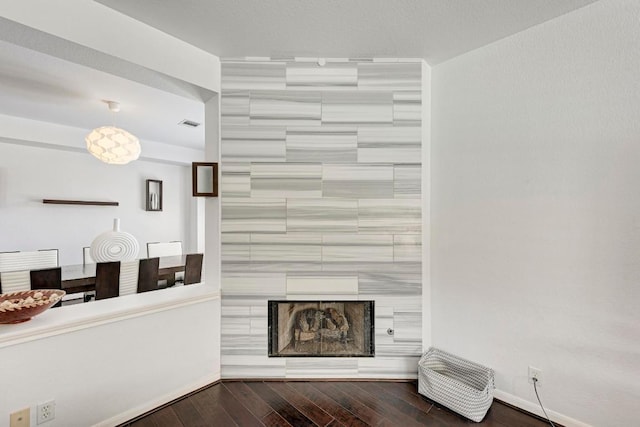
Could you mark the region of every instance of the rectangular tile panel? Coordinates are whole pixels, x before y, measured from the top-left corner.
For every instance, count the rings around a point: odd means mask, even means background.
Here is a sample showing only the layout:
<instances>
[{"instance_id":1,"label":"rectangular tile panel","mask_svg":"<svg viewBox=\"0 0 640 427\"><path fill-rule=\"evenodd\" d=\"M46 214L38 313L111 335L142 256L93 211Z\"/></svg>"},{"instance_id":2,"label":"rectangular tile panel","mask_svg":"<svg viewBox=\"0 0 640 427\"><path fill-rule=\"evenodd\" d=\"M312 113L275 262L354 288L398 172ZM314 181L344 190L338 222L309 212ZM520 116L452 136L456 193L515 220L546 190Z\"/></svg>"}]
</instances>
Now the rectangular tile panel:
<instances>
[{"instance_id":1,"label":"rectangular tile panel","mask_svg":"<svg viewBox=\"0 0 640 427\"><path fill-rule=\"evenodd\" d=\"M393 166L382 164L354 164L350 165L330 164L323 164L323 197L328 198L356 198L360 199L369 198L391 198L393 193Z\"/></svg>"},{"instance_id":2,"label":"rectangular tile panel","mask_svg":"<svg viewBox=\"0 0 640 427\"><path fill-rule=\"evenodd\" d=\"M361 294L376 294L381 295L385 294L396 295L421 295L422 291L422 278L421 274L415 274L394 272L384 273L385 272L377 273L360 272L358 276L359 282L359 289Z\"/></svg>"},{"instance_id":3,"label":"rectangular tile panel","mask_svg":"<svg viewBox=\"0 0 640 427\"><path fill-rule=\"evenodd\" d=\"M316 63L312 63L291 63L287 64L286 75L287 87L292 88L312 88L320 90L333 90L345 88L357 88L357 65L352 63L328 63L321 67Z\"/></svg>"},{"instance_id":4,"label":"rectangular tile panel","mask_svg":"<svg viewBox=\"0 0 640 427\"><path fill-rule=\"evenodd\" d=\"M221 126L238 125L246 126L249 125L249 91L226 91L221 98Z\"/></svg>"},{"instance_id":5,"label":"rectangular tile panel","mask_svg":"<svg viewBox=\"0 0 640 427\"><path fill-rule=\"evenodd\" d=\"M353 125L378 125L391 124L393 121L393 97L391 92L366 92L347 91L343 92L324 92L322 100L322 124Z\"/></svg>"},{"instance_id":6,"label":"rectangular tile panel","mask_svg":"<svg viewBox=\"0 0 640 427\"><path fill-rule=\"evenodd\" d=\"M281 198L276 199L238 198L222 199L222 212L221 229L222 233L228 233L232 232L241 233L282 233L286 232L286 200Z\"/></svg>"},{"instance_id":7,"label":"rectangular tile panel","mask_svg":"<svg viewBox=\"0 0 640 427\"><path fill-rule=\"evenodd\" d=\"M291 199L287 201L287 232L318 232L333 233L342 232L353 233L357 232L358 224L358 209L357 200L351 199L319 199Z\"/></svg>"},{"instance_id":8,"label":"rectangular tile panel","mask_svg":"<svg viewBox=\"0 0 640 427\"><path fill-rule=\"evenodd\" d=\"M223 163L226 162L264 162L285 161L286 155L286 133L284 127L238 126L228 126L222 128L221 137L221 159Z\"/></svg>"},{"instance_id":9,"label":"rectangular tile panel","mask_svg":"<svg viewBox=\"0 0 640 427\"><path fill-rule=\"evenodd\" d=\"M421 159L421 142L422 136L420 127L407 127L362 127L358 129L358 162L363 163L415 163Z\"/></svg>"},{"instance_id":10,"label":"rectangular tile panel","mask_svg":"<svg viewBox=\"0 0 640 427\"><path fill-rule=\"evenodd\" d=\"M412 234L420 233L422 228L421 209L421 200L417 199L372 199L368 200L360 200L358 206L358 219L359 217L358 229L360 233L375 233Z\"/></svg>"},{"instance_id":11,"label":"rectangular tile panel","mask_svg":"<svg viewBox=\"0 0 640 427\"><path fill-rule=\"evenodd\" d=\"M222 262L244 261L246 262L250 261L250 234L221 233L221 252Z\"/></svg>"},{"instance_id":12,"label":"rectangular tile panel","mask_svg":"<svg viewBox=\"0 0 640 427\"><path fill-rule=\"evenodd\" d=\"M251 165L251 197L272 197L301 198L320 197L322 189L322 165L318 163L313 164L309 163L255 163Z\"/></svg>"},{"instance_id":13,"label":"rectangular tile panel","mask_svg":"<svg viewBox=\"0 0 640 427\"><path fill-rule=\"evenodd\" d=\"M393 93L393 120L394 126L421 126L422 122L422 101L421 92L403 91Z\"/></svg>"},{"instance_id":14,"label":"rectangular tile panel","mask_svg":"<svg viewBox=\"0 0 640 427\"><path fill-rule=\"evenodd\" d=\"M285 260L288 262L321 262L321 236L317 234L286 233L288 234L254 234L251 238L251 262L276 262L280 260Z\"/></svg>"},{"instance_id":15,"label":"rectangular tile panel","mask_svg":"<svg viewBox=\"0 0 640 427\"><path fill-rule=\"evenodd\" d=\"M252 92L250 102L250 125L278 126L306 126L315 125L319 126L321 123L321 94L319 93L296 91L274 91L272 92Z\"/></svg>"},{"instance_id":16,"label":"rectangular tile panel","mask_svg":"<svg viewBox=\"0 0 640 427\"><path fill-rule=\"evenodd\" d=\"M232 197L250 197L250 163L245 163L223 162L221 165L221 178L220 189L223 198Z\"/></svg>"},{"instance_id":17,"label":"rectangular tile panel","mask_svg":"<svg viewBox=\"0 0 640 427\"><path fill-rule=\"evenodd\" d=\"M222 294L226 296L244 296L244 295L257 297L258 296L268 297L275 296L284 296L286 292L286 275L275 273L263 273L259 274L253 273L231 273L222 275Z\"/></svg>"},{"instance_id":18,"label":"rectangular tile panel","mask_svg":"<svg viewBox=\"0 0 640 427\"><path fill-rule=\"evenodd\" d=\"M222 62L221 67L221 75L222 73L221 85L223 91L232 90L262 90L285 89L286 85L285 68L285 63L271 62L250 63L236 62Z\"/></svg>"},{"instance_id":19,"label":"rectangular tile panel","mask_svg":"<svg viewBox=\"0 0 640 427\"><path fill-rule=\"evenodd\" d=\"M323 237L323 245L322 260L330 262L334 261L377 262L391 262L393 258L393 241L391 235L366 235L334 234L325 234Z\"/></svg>"},{"instance_id":20,"label":"rectangular tile panel","mask_svg":"<svg viewBox=\"0 0 640 427\"><path fill-rule=\"evenodd\" d=\"M396 90L421 91L422 87L422 63L358 63L358 88L363 89L390 90Z\"/></svg>"},{"instance_id":21,"label":"rectangular tile panel","mask_svg":"<svg viewBox=\"0 0 640 427\"><path fill-rule=\"evenodd\" d=\"M421 179L422 169L420 164L400 164L398 165L394 165L394 198L421 198Z\"/></svg>"},{"instance_id":22,"label":"rectangular tile panel","mask_svg":"<svg viewBox=\"0 0 640 427\"><path fill-rule=\"evenodd\" d=\"M422 313L419 311L394 311L394 339L397 341L412 341L421 343L422 337Z\"/></svg>"},{"instance_id":23,"label":"rectangular tile panel","mask_svg":"<svg viewBox=\"0 0 640 427\"><path fill-rule=\"evenodd\" d=\"M394 262L421 262L422 258L422 238L421 234L404 234L402 235L394 235Z\"/></svg>"},{"instance_id":24,"label":"rectangular tile panel","mask_svg":"<svg viewBox=\"0 0 640 427\"><path fill-rule=\"evenodd\" d=\"M355 163L357 160L357 128L323 126L317 127L311 127L288 127L286 137L286 157L288 162L318 162L341 163Z\"/></svg>"},{"instance_id":25,"label":"rectangular tile panel","mask_svg":"<svg viewBox=\"0 0 640 427\"><path fill-rule=\"evenodd\" d=\"M358 294L358 276L294 276L288 275L287 280L287 293L300 295L304 294L325 295L325 297L333 298L332 295L337 295L350 294L354 295Z\"/></svg>"},{"instance_id":26,"label":"rectangular tile panel","mask_svg":"<svg viewBox=\"0 0 640 427\"><path fill-rule=\"evenodd\" d=\"M305 357L301 358L286 358L286 374L287 378L352 378L358 375L358 358L322 358Z\"/></svg>"}]
</instances>

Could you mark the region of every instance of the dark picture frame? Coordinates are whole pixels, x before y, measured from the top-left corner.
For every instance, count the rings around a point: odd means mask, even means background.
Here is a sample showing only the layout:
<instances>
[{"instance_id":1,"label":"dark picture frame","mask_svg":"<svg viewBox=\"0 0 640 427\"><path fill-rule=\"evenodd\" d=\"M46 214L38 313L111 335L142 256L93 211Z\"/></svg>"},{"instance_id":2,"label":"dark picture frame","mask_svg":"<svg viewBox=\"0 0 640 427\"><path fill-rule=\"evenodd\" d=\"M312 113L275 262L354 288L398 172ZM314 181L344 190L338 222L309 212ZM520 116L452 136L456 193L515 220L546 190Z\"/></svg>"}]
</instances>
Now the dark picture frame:
<instances>
[{"instance_id":1,"label":"dark picture frame","mask_svg":"<svg viewBox=\"0 0 640 427\"><path fill-rule=\"evenodd\" d=\"M160 180L146 179L146 195L145 193L146 202L145 203L146 211L163 211L163 182Z\"/></svg>"},{"instance_id":2,"label":"dark picture frame","mask_svg":"<svg viewBox=\"0 0 640 427\"><path fill-rule=\"evenodd\" d=\"M192 162L192 195L195 197L218 197L218 163L210 162Z\"/></svg>"}]
</instances>

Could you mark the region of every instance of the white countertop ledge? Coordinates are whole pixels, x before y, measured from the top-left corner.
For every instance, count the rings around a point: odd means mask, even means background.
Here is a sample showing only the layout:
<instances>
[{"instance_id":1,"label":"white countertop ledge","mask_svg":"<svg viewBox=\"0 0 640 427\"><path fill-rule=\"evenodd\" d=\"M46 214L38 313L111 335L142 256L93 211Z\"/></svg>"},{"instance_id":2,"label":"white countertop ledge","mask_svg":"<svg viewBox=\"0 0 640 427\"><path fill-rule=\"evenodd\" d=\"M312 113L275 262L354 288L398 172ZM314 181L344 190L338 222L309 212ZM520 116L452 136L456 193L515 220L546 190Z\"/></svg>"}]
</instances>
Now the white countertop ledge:
<instances>
[{"instance_id":1,"label":"white countertop ledge","mask_svg":"<svg viewBox=\"0 0 640 427\"><path fill-rule=\"evenodd\" d=\"M0 348L6 347L105 324L115 322L190 305L203 303L221 298L219 288L203 283L194 285L175 287L156 291L130 295L85 303L50 309L26 322L15 324L0 324Z\"/></svg>"}]
</instances>

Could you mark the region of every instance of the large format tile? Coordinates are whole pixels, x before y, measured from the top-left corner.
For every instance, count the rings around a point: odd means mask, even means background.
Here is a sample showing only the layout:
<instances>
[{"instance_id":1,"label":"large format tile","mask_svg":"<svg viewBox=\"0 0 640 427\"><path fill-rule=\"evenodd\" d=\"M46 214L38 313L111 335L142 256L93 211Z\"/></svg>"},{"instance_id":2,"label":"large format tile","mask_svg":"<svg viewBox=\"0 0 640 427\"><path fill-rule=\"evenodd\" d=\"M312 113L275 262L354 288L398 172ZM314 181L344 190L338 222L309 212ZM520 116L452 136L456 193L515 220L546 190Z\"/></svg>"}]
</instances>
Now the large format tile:
<instances>
[{"instance_id":1,"label":"large format tile","mask_svg":"<svg viewBox=\"0 0 640 427\"><path fill-rule=\"evenodd\" d=\"M221 165L221 172L220 191L223 198L245 198L250 197L250 169L251 163L222 162Z\"/></svg>"},{"instance_id":2,"label":"large format tile","mask_svg":"<svg viewBox=\"0 0 640 427\"><path fill-rule=\"evenodd\" d=\"M422 234L400 234L398 235L394 235L394 262L421 262L422 258Z\"/></svg>"},{"instance_id":3,"label":"large format tile","mask_svg":"<svg viewBox=\"0 0 640 427\"><path fill-rule=\"evenodd\" d=\"M232 232L241 233L282 233L286 232L286 200L282 198L275 199L237 198L222 199L222 214L221 229L222 233L228 233Z\"/></svg>"},{"instance_id":4,"label":"large format tile","mask_svg":"<svg viewBox=\"0 0 640 427\"><path fill-rule=\"evenodd\" d=\"M422 187L421 182L422 168L420 164L398 164L393 166L394 172L394 198L412 198L421 199L421 189Z\"/></svg>"},{"instance_id":5,"label":"large format tile","mask_svg":"<svg viewBox=\"0 0 640 427\"><path fill-rule=\"evenodd\" d=\"M358 226L358 204L356 199L336 199L318 198L316 199L291 199L287 201L287 232L313 232L336 233L342 232L353 233L357 232Z\"/></svg>"},{"instance_id":6,"label":"large format tile","mask_svg":"<svg viewBox=\"0 0 640 427\"><path fill-rule=\"evenodd\" d=\"M421 158L421 142L422 136L420 127L406 127L362 127L358 129L358 162L363 163L414 163Z\"/></svg>"},{"instance_id":7,"label":"large format tile","mask_svg":"<svg viewBox=\"0 0 640 427\"><path fill-rule=\"evenodd\" d=\"M332 125L379 125L392 124L393 120L393 96L391 92L367 92L350 91L346 92L327 92L323 93L322 104L322 123Z\"/></svg>"},{"instance_id":8,"label":"large format tile","mask_svg":"<svg viewBox=\"0 0 640 427\"><path fill-rule=\"evenodd\" d=\"M323 164L323 197L330 198L355 198L359 199L370 198L393 198L393 166L386 164L354 164L350 165L330 164Z\"/></svg>"},{"instance_id":9,"label":"large format tile","mask_svg":"<svg viewBox=\"0 0 640 427\"><path fill-rule=\"evenodd\" d=\"M310 234L288 233L286 234L254 234L251 238L251 262L276 262L280 260L285 260L288 262L321 262L321 249L322 240L319 234Z\"/></svg>"},{"instance_id":10,"label":"large format tile","mask_svg":"<svg viewBox=\"0 0 640 427\"><path fill-rule=\"evenodd\" d=\"M291 91L270 91L266 92L252 92L250 100L250 125L280 126L306 126L315 125L319 126L321 123L321 113L322 109L320 93Z\"/></svg>"},{"instance_id":11,"label":"large format tile","mask_svg":"<svg viewBox=\"0 0 640 427\"><path fill-rule=\"evenodd\" d=\"M277 90L286 88L286 83L285 70L286 66L284 62L265 62L260 63L228 62L222 62L221 67L221 72L222 76L221 83L223 94L229 90Z\"/></svg>"},{"instance_id":12,"label":"large format tile","mask_svg":"<svg viewBox=\"0 0 640 427\"><path fill-rule=\"evenodd\" d=\"M359 292L362 294L376 294L381 295L385 294L394 295L422 295L422 278L421 274L414 273L392 272L381 272L377 273L359 272L358 277Z\"/></svg>"},{"instance_id":13,"label":"large format tile","mask_svg":"<svg viewBox=\"0 0 640 427\"><path fill-rule=\"evenodd\" d=\"M280 197L289 198L304 198L321 197L322 191L322 165L318 163L255 163L251 165L251 197L258 198Z\"/></svg>"},{"instance_id":14,"label":"large format tile","mask_svg":"<svg viewBox=\"0 0 640 427\"><path fill-rule=\"evenodd\" d=\"M358 74L357 65L353 63L328 63L321 67L316 63L291 63L287 64L286 73L286 79L287 87L292 88L301 88L323 90L333 90L347 88L356 88L358 83Z\"/></svg>"},{"instance_id":15,"label":"large format tile","mask_svg":"<svg viewBox=\"0 0 640 427\"><path fill-rule=\"evenodd\" d=\"M288 127L286 135L286 158L288 162L356 163L357 159L357 128L322 126L312 126L310 127Z\"/></svg>"},{"instance_id":16,"label":"large format tile","mask_svg":"<svg viewBox=\"0 0 640 427\"><path fill-rule=\"evenodd\" d=\"M231 262L236 262L240 261L249 262L251 253L250 238L250 234L221 233L221 257L222 263Z\"/></svg>"},{"instance_id":17,"label":"large format tile","mask_svg":"<svg viewBox=\"0 0 640 427\"><path fill-rule=\"evenodd\" d=\"M379 62L367 63L363 62L358 64L358 88L363 89L388 90L395 91L401 90L412 91L421 91L422 87L422 64L418 62L414 63L383 63Z\"/></svg>"},{"instance_id":18,"label":"large format tile","mask_svg":"<svg viewBox=\"0 0 640 427\"><path fill-rule=\"evenodd\" d=\"M422 228L422 217L421 219L422 204L420 199L371 199L369 200L360 200L358 204L358 231L361 233L376 233L413 234L420 233Z\"/></svg>"},{"instance_id":19,"label":"large format tile","mask_svg":"<svg viewBox=\"0 0 640 427\"><path fill-rule=\"evenodd\" d=\"M422 101L421 92L417 91L413 92L401 91L393 93L393 122L394 126L422 126Z\"/></svg>"},{"instance_id":20,"label":"large format tile","mask_svg":"<svg viewBox=\"0 0 640 427\"><path fill-rule=\"evenodd\" d=\"M222 275L222 284L221 291L224 296L234 297L243 296L261 297L284 296L286 293L286 275L282 273L226 273Z\"/></svg>"},{"instance_id":21,"label":"large format tile","mask_svg":"<svg viewBox=\"0 0 640 427\"><path fill-rule=\"evenodd\" d=\"M250 96L248 91L226 91L221 98L221 125L224 126L234 125L247 126L249 125L249 104Z\"/></svg>"},{"instance_id":22,"label":"large format tile","mask_svg":"<svg viewBox=\"0 0 640 427\"><path fill-rule=\"evenodd\" d=\"M324 298L333 298L337 295L358 295L358 276L340 276L330 275L322 276L323 275L312 276L308 275L300 276L289 274L287 276L287 294L303 295L307 294L320 295L324 295Z\"/></svg>"},{"instance_id":23,"label":"large format tile","mask_svg":"<svg viewBox=\"0 0 640 427\"><path fill-rule=\"evenodd\" d=\"M221 157L222 163L229 162L270 162L285 161L286 157L286 131L284 127L240 126L228 126L222 128L221 137Z\"/></svg>"},{"instance_id":24,"label":"large format tile","mask_svg":"<svg viewBox=\"0 0 640 427\"><path fill-rule=\"evenodd\" d=\"M391 235L380 234L376 235L326 234L323 237L323 243L322 260L329 262L335 261L372 262L391 262L393 259L393 240Z\"/></svg>"}]
</instances>

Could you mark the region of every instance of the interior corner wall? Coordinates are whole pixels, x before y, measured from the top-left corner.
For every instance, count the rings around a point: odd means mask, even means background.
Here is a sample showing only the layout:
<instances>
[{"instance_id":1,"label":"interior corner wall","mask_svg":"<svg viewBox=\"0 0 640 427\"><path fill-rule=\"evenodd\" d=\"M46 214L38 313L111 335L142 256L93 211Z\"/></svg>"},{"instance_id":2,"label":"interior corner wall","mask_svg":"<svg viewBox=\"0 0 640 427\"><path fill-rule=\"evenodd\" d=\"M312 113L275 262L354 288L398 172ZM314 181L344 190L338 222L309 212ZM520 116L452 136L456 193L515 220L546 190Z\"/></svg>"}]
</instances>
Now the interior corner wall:
<instances>
[{"instance_id":1,"label":"interior corner wall","mask_svg":"<svg viewBox=\"0 0 640 427\"><path fill-rule=\"evenodd\" d=\"M432 68L432 257L433 341L436 346L492 367L496 373L496 386L501 395L530 404L529 410L538 408L532 385L527 381L528 365L542 369L541 398L549 412L566 416L564 425L579 425L575 420L598 426L635 426L640 398L640 309L640 262L639 194L640 170L640 81L639 2L603 0Z\"/></svg>"},{"instance_id":2,"label":"interior corner wall","mask_svg":"<svg viewBox=\"0 0 640 427\"><path fill-rule=\"evenodd\" d=\"M415 378L422 347L422 192L423 84L422 61L328 61L323 67L314 62L277 60L269 61L223 61L221 110L222 280L221 369L222 378L257 377L279 377ZM267 301L271 299L332 300L348 299L375 300L375 358L268 357Z\"/></svg>"},{"instance_id":3,"label":"interior corner wall","mask_svg":"<svg viewBox=\"0 0 640 427\"><path fill-rule=\"evenodd\" d=\"M140 160L124 165L109 165L101 162L88 154L22 145L17 143L4 143L0 141L0 251L33 250L48 248L59 248L60 265L82 264L82 247L89 246L98 234L113 229L113 218L121 218L121 229L134 235L140 245L140 257L146 257L146 242L179 240L183 241L186 252L191 249L189 222L196 212L191 212L190 167L171 165ZM163 212L150 212L145 210L146 179L163 180ZM115 201L120 202L118 207L104 206L52 205L42 203L42 199L57 199Z\"/></svg>"}]
</instances>

